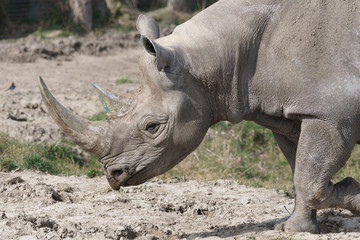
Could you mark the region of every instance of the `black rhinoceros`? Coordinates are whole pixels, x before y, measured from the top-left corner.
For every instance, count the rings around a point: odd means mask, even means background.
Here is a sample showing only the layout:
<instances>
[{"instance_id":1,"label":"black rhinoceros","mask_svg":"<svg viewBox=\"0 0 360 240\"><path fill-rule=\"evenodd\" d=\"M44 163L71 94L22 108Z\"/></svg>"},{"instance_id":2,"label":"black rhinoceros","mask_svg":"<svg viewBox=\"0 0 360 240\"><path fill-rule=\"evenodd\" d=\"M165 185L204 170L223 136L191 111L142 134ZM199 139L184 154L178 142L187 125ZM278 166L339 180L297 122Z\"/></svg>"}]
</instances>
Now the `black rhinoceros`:
<instances>
[{"instance_id":1,"label":"black rhinoceros","mask_svg":"<svg viewBox=\"0 0 360 240\"><path fill-rule=\"evenodd\" d=\"M40 79L41 93L51 115L66 134L83 148L97 155L112 189L139 184L170 169L182 160L198 146L211 124L224 120L237 123L243 120L251 120L272 130L276 140L291 166L296 194L296 207L290 218L276 227L284 231L306 231L319 234L320 229L316 219L316 211L323 208L336 207L348 209L355 214L360 214L360 183L349 177L335 184L330 179L346 163L355 144L360 142L360 0L301 0L297 1L275 0L222 0L201 12L191 19L177 27L171 35L159 38L159 29L154 20L143 15L139 16L137 25L144 51L140 66L144 79L144 88L136 95L121 96L105 90L95 85L111 112L104 122L89 122L75 116L58 103Z\"/></svg>"}]
</instances>

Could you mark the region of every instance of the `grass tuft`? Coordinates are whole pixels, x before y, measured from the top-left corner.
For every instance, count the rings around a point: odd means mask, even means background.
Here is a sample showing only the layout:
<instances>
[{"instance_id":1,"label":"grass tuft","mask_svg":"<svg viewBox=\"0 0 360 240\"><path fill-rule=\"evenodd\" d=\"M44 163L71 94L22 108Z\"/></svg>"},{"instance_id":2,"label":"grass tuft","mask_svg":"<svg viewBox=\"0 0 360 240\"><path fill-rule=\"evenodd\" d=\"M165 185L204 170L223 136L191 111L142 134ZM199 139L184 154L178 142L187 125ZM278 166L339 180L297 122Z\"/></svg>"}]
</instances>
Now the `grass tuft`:
<instances>
[{"instance_id":1,"label":"grass tuft","mask_svg":"<svg viewBox=\"0 0 360 240\"><path fill-rule=\"evenodd\" d=\"M129 32L135 29L134 28L134 27L129 24L125 25L109 25L108 27L111 29L115 29L116 31L123 32Z\"/></svg>"},{"instance_id":2,"label":"grass tuft","mask_svg":"<svg viewBox=\"0 0 360 240\"><path fill-rule=\"evenodd\" d=\"M102 170L92 168L92 169L89 170L86 175L90 178L94 178L94 177L103 175L104 174Z\"/></svg>"},{"instance_id":3,"label":"grass tuft","mask_svg":"<svg viewBox=\"0 0 360 240\"><path fill-rule=\"evenodd\" d=\"M12 161L8 159L4 160L0 159L0 170L5 172L9 172L18 168L18 166Z\"/></svg>"},{"instance_id":4,"label":"grass tuft","mask_svg":"<svg viewBox=\"0 0 360 240\"><path fill-rule=\"evenodd\" d=\"M87 120L94 121L100 121L106 118L107 116L106 112L104 111L100 111L102 112L99 112L91 116L86 118Z\"/></svg>"},{"instance_id":5,"label":"grass tuft","mask_svg":"<svg viewBox=\"0 0 360 240\"><path fill-rule=\"evenodd\" d=\"M33 154L24 157L23 167L26 169L31 169L49 173L50 174L57 174L60 172L59 171L53 163L48 160L45 159L41 156L36 153L31 153Z\"/></svg>"},{"instance_id":6,"label":"grass tuft","mask_svg":"<svg viewBox=\"0 0 360 240\"><path fill-rule=\"evenodd\" d=\"M81 155L77 152L74 144L67 140L62 140L54 144L49 144L21 143L10 137L4 134L0 134L0 167L1 171L10 171L18 168L23 169L31 169L49 173L51 174L66 175L87 175L88 172L97 170L96 175L102 175L102 171L97 158L93 155L86 155L86 157Z\"/></svg>"},{"instance_id":7,"label":"grass tuft","mask_svg":"<svg viewBox=\"0 0 360 240\"><path fill-rule=\"evenodd\" d=\"M114 82L118 85L129 83L133 83L134 82L130 79L126 78L122 78L118 79Z\"/></svg>"}]
</instances>

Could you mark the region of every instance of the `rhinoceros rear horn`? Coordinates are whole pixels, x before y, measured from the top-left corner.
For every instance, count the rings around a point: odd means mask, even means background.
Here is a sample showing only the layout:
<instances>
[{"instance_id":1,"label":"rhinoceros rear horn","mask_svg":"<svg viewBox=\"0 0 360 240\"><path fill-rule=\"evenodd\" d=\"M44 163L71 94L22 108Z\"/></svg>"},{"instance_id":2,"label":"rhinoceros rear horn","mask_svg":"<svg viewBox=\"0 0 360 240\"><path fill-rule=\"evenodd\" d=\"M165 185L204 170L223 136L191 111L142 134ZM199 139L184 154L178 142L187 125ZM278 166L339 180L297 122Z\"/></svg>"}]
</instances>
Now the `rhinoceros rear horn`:
<instances>
[{"instance_id":1,"label":"rhinoceros rear horn","mask_svg":"<svg viewBox=\"0 0 360 240\"><path fill-rule=\"evenodd\" d=\"M41 77L39 77L39 85L42 97L45 104L47 108L49 113L63 132L69 137L76 143L84 149L94 153L95 154L100 154L101 143L99 143L100 133L105 133L105 128L104 123L100 122L93 123L78 117L73 114L58 102L51 93L48 89Z\"/></svg>"},{"instance_id":2,"label":"rhinoceros rear horn","mask_svg":"<svg viewBox=\"0 0 360 240\"><path fill-rule=\"evenodd\" d=\"M137 97L131 94L124 94L126 93L121 94L113 92L109 90L106 90L102 88L95 83L93 83L93 85L97 91L101 102L102 102L104 108L109 115L107 116L114 117L120 117L125 115L133 109L134 109L137 104Z\"/></svg>"}]
</instances>

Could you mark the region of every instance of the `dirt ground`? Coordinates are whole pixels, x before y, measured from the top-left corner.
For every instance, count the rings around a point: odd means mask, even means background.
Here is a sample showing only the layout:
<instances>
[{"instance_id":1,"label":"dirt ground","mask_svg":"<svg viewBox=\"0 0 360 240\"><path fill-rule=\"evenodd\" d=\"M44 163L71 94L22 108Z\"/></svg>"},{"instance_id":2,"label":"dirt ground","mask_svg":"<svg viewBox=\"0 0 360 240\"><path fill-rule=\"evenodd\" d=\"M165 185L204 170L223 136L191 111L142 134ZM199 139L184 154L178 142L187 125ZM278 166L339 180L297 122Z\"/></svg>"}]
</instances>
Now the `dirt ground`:
<instances>
[{"instance_id":1,"label":"dirt ground","mask_svg":"<svg viewBox=\"0 0 360 240\"><path fill-rule=\"evenodd\" d=\"M249 188L230 181L219 180L214 182L200 181L166 181L154 180L139 186L123 188L119 191L111 191L104 177L93 178L53 176L35 172L20 171L8 173L0 173L0 239L178 239L356 239L360 238L360 218L352 216L350 212L338 209L319 211L319 218L324 234L314 235L307 233L284 233L273 230L274 226L288 217L294 206L294 201L286 196L284 192L259 188ZM102 107L91 84L96 81L101 86L121 91L134 91L139 85L140 75L138 65L138 60L142 53L136 33L120 33L112 32L99 38L93 35L81 38L52 39L40 41L31 36L23 39L0 41L0 131L20 140L34 142L55 141L63 135L46 113L46 109L41 102L37 81L39 74L43 77L49 88L61 103L81 116L90 116L101 111ZM116 80L122 78L131 79L130 83L117 85ZM16 89L8 90L13 82Z\"/></svg>"}]
</instances>

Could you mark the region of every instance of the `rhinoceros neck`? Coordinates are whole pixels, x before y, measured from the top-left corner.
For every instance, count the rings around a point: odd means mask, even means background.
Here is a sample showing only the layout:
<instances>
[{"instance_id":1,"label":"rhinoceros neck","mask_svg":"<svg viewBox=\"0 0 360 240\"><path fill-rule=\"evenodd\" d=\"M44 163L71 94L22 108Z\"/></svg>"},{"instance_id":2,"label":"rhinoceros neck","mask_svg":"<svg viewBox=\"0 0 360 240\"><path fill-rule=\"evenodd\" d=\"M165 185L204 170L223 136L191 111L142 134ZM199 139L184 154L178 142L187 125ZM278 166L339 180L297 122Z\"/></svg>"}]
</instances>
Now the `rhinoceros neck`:
<instances>
[{"instance_id":1,"label":"rhinoceros neck","mask_svg":"<svg viewBox=\"0 0 360 240\"><path fill-rule=\"evenodd\" d=\"M276 6L262 3L267 1L260 1L252 5L236 0L229 0L225 1L221 1L205 10L187 22L177 27L172 35L176 38L181 47L181 51L185 54L191 73L196 79L200 80L207 91L212 106L214 118L214 122L225 120L235 123L242 121L247 110L247 85L248 81L254 74L257 55L257 50L260 43L262 34L271 15L271 13Z\"/></svg>"}]
</instances>

